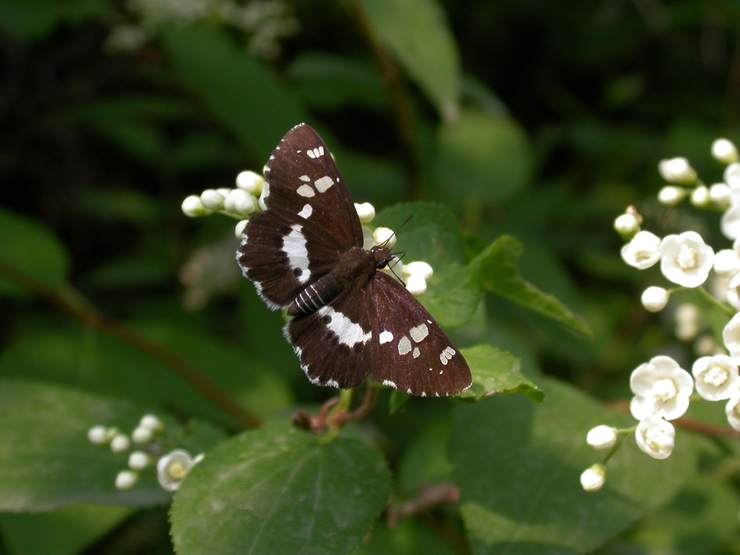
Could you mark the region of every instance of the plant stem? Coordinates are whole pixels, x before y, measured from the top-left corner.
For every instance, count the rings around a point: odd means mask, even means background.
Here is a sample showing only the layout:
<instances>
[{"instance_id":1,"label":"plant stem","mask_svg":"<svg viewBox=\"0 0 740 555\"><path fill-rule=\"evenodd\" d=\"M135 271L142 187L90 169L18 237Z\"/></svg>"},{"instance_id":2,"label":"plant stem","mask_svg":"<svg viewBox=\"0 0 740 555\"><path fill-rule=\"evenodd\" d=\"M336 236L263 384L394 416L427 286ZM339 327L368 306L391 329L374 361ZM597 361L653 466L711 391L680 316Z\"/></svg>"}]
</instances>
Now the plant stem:
<instances>
[{"instance_id":1,"label":"plant stem","mask_svg":"<svg viewBox=\"0 0 740 555\"><path fill-rule=\"evenodd\" d=\"M703 287L696 288L706 301L713 305L717 308L721 310L726 314L731 317L735 315L736 311L731 307L721 302L712 295Z\"/></svg>"},{"instance_id":2,"label":"plant stem","mask_svg":"<svg viewBox=\"0 0 740 555\"><path fill-rule=\"evenodd\" d=\"M67 314L99 332L114 338L159 361L169 370L193 389L209 400L226 414L234 418L245 428L254 428L260 425L259 419L235 401L206 375L191 365L177 353L137 332L124 326L105 316L84 299L80 292L72 288L68 288L62 291L54 290L0 261L0 274L26 291L45 300Z\"/></svg>"},{"instance_id":3,"label":"plant stem","mask_svg":"<svg viewBox=\"0 0 740 555\"><path fill-rule=\"evenodd\" d=\"M395 527L401 519L410 517L422 512L425 512L444 504L453 504L458 502L460 497L459 489L455 484L449 483L441 483L426 488L420 491L416 498L402 503L397 506L390 506L387 513L387 524L389 528Z\"/></svg>"},{"instance_id":4,"label":"plant stem","mask_svg":"<svg viewBox=\"0 0 740 555\"><path fill-rule=\"evenodd\" d=\"M365 41L372 53L380 69L387 90L393 113L399 141L401 148L401 154L408 184L408 197L413 200L421 194L421 179L414 138L414 126L413 113L399 69L387 52L373 29L361 0L350 0L350 10Z\"/></svg>"}]
</instances>

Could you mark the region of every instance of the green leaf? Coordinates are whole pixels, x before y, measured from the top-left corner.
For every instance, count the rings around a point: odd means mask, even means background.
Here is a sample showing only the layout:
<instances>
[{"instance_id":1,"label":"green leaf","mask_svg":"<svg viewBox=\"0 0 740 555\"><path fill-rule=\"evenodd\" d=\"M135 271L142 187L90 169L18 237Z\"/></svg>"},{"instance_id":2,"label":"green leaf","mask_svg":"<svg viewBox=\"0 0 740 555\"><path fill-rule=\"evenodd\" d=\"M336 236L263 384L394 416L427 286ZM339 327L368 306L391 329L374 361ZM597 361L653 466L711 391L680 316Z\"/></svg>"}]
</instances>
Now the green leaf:
<instances>
[{"instance_id":1,"label":"green leaf","mask_svg":"<svg viewBox=\"0 0 740 555\"><path fill-rule=\"evenodd\" d=\"M406 71L435 106L442 117L448 121L456 117L459 109L460 83L461 79L457 46L446 21L444 12L436 0L361 0L372 30L389 50L396 56Z\"/></svg>"},{"instance_id":2,"label":"green leaf","mask_svg":"<svg viewBox=\"0 0 740 555\"><path fill-rule=\"evenodd\" d=\"M398 466L397 482L400 493L405 496L414 497L424 488L438 483L452 481L453 468L447 451L451 433L449 421L445 419L434 422L428 425L412 438L404 450Z\"/></svg>"},{"instance_id":3,"label":"green leaf","mask_svg":"<svg viewBox=\"0 0 740 555\"><path fill-rule=\"evenodd\" d=\"M521 373L521 363L519 359L510 353L487 345L479 345L461 350L471 370L473 381L473 385L460 396L464 398L478 400L495 395L518 394L525 395L539 402L545 397L541 389Z\"/></svg>"},{"instance_id":4,"label":"green leaf","mask_svg":"<svg viewBox=\"0 0 740 555\"><path fill-rule=\"evenodd\" d=\"M394 414L404 406L408 400L409 400L410 396L402 392L397 390L392 390L389 396L389 414Z\"/></svg>"},{"instance_id":5,"label":"green leaf","mask_svg":"<svg viewBox=\"0 0 740 555\"><path fill-rule=\"evenodd\" d=\"M68 257L64 247L54 234L45 227L35 221L7 210L0 208L0 236L13 239L4 241L0 254L0 264L7 265L12 269L39 282L50 289L55 289L64 285L68 271ZM26 292L16 284L3 277L0 271L0 296L27 296Z\"/></svg>"},{"instance_id":6,"label":"green leaf","mask_svg":"<svg viewBox=\"0 0 740 555\"><path fill-rule=\"evenodd\" d=\"M422 202L398 204L382 210L374 221L376 225L389 227L397 232L397 249L405 252L404 261L422 260L428 262L434 270L434 276L429 280L427 292L419 296L419 300L442 325L451 327L463 325L471 318L480 301L481 296L479 287L464 264L465 260L465 249L456 218L450 210L439 204Z\"/></svg>"},{"instance_id":7,"label":"green leaf","mask_svg":"<svg viewBox=\"0 0 740 555\"><path fill-rule=\"evenodd\" d=\"M470 270L484 289L556 321L585 336L591 336L591 331L588 325L579 317L573 313L556 298L542 291L521 277L518 267L518 261L524 249L518 239L505 235L500 237L476 257L469 265Z\"/></svg>"},{"instance_id":8,"label":"green leaf","mask_svg":"<svg viewBox=\"0 0 740 555\"><path fill-rule=\"evenodd\" d=\"M375 529L369 542L356 551L352 555L417 555L421 554L446 555L454 555L458 552L452 546L447 544L442 536L426 526L412 520L407 520L400 523L397 527L390 529L385 526L379 526Z\"/></svg>"},{"instance_id":9,"label":"green leaf","mask_svg":"<svg viewBox=\"0 0 740 555\"><path fill-rule=\"evenodd\" d=\"M389 472L380 453L362 442L342 437L328 442L306 432L276 426L242 434L216 447L189 475L176 494L171 514L173 540L178 555L252 553L268 553L272 555L307 553L314 555L349 553L356 549L387 502L390 488Z\"/></svg>"},{"instance_id":10,"label":"green leaf","mask_svg":"<svg viewBox=\"0 0 740 555\"><path fill-rule=\"evenodd\" d=\"M36 382L2 379L0 383L0 405L3 411L3 424L0 428L0 511L46 511L77 503L94 503L133 506L145 506L167 502L168 497L155 481L153 474L142 478L132 490L123 493L115 489L114 481L118 472L127 467L127 454L113 454L109 447L92 445L87 438L88 429L97 424L117 426L120 430L131 431L146 410L126 402L87 394L71 389ZM166 420L167 428L177 428L173 421Z\"/></svg>"},{"instance_id":11,"label":"green leaf","mask_svg":"<svg viewBox=\"0 0 740 555\"><path fill-rule=\"evenodd\" d=\"M205 105L224 127L232 131L255 160L263 160L278 142L281 136L296 124L306 120L306 115L297 99L261 62L250 55L245 48L234 43L227 33L214 28L178 26L169 28L164 34L164 48L172 63L175 72L185 85L202 100Z\"/></svg>"},{"instance_id":12,"label":"green leaf","mask_svg":"<svg viewBox=\"0 0 740 555\"><path fill-rule=\"evenodd\" d=\"M640 523L638 527L625 538L618 541L613 549L613 553L631 553L637 555L704 555L708 553L731 553L729 546L731 540L737 538L737 521L729 516L736 515L740 498L730 484L703 476L696 476L687 485L665 508L650 515ZM726 551L721 550L723 546L727 547Z\"/></svg>"},{"instance_id":13,"label":"green leaf","mask_svg":"<svg viewBox=\"0 0 740 555\"><path fill-rule=\"evenodd\" d=\"M629 417L609 411L574 388L554 380L544 382L547 398L537 406L517 396L507 396L484 403L460 404L455 408L450 452L455 469L454 474L461 491L461 510L474 555L506 553L510 555L584 553L593 551L649 513L672 499L695 470L696 457L690 436L679 435L674 453L669 460L659 461L649 458L637 448L632 438L627 440L609 462L607 480L603 490L593 493L584 492L579 483L580 472L603 457L587 446L584 438L588 429L601 423L624 427L633 423Z\"/></svg>"},{"instance_id":14,"label":"green leaf","mask_svg":"<svg viewBox=\"0 0 740 555\"><path fill-rule=\"evenodd\" d=\"M43 38L58 26L65 23L78 23L94 17L101 17L108 14L111 8L105 0L66 0L62 2L55 0L28 0L20 2L16 0L0 0L0 25L4 30L18 38L29 41L35 41Z\"/></svg>"},{"instance_id":15,"label":"green leaf","mask_svg":"<svg viewBox=\"0 0 740 555\"><path fill-rule=\"evenodd\" d=\"M0 530L7 545L9 555L76 555L109 532L131 514L131 510L123 507L92 505L73 505L57 511L37 514L9 513L0 515Z\"/></svg>"},{"instance_id":16,"label":"green leaf","mask_svg":"<svg viewBox=\"0 0 740 555\"><path fill-rule=\"evenodd\" d=\"M429 177L449 194L450 199L475 199L476 203L493 203L507 198L527 185L531 177L533 166L532 154L525 135L520 126L511 118L480 112L465 111L458 119L440 126L437 137L437 148ZM465 195L460 195L460 183L465 183Z\"/></svg>"}]
</instances>

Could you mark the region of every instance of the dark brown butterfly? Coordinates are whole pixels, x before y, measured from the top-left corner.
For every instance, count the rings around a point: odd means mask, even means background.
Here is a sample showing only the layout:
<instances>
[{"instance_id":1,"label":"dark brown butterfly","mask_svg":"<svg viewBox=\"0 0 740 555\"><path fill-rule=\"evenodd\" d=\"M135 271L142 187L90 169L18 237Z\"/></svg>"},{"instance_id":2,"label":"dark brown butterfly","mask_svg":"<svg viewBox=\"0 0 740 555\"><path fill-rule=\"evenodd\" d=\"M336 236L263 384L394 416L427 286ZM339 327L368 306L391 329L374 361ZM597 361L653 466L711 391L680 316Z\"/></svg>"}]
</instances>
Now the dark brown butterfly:
<instances>
[{"instance_id":1,"label":"dark brown butterfly","mask_svg":"<svg viewBox=\"0 0 740 555\"><path fill-rule=\"evenodd\" d=\"M368 250L363 249L363 233L353 202L325 143L311 127L301 123L286 134L271 155L264 169L267 189L264 194L265 211L251 217L236 255L244 276L253 282L260 296L271 309L285 308L293 318L284 328L285 336L293 347L307 377L313 384L343 388L356 387L369 375L383 384L413 395L434 396L455 394L471 386L471 373L465 360L427 311L398 281L381 271L393 258L388 248L376 246Z\"/></svg>"}]
</instances>

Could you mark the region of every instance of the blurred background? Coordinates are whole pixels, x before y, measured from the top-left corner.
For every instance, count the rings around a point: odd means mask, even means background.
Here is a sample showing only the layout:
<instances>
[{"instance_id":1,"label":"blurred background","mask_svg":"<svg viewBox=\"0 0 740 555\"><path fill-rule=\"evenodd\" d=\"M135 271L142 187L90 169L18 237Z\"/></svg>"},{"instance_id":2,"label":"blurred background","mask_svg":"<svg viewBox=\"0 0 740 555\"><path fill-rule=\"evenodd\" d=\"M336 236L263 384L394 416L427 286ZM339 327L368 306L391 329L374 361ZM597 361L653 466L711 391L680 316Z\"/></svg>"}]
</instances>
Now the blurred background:
<instances>
[{"instance_id":1,"label":"blurred background","mask_svg":"<svg viewBox=\"0 0 740 555\"><path fill-rule=\"evenodd\" d=\"M619 259L620 240L612 229L613 218L634 202L657 234L693 226L717 248L726 248L715 218L684 209L667 211L654 200L661 183L656 168L659 158L687 155L708 184L721 179L721 168L709 155L710 142L718 135L740 140L740 4L734 0L536 1L396 2L389 0L299 1L179 0L0 0L0 176L6 225L1 245L67 274L81 303L134 327L223 374L237 396L267 415L326 398L326 393L307 384L280 332L281 316L268 312L234 266L234 222L225 217L188 220L179 209L183 197L210 187L231 187L239 170L259 170L282 134L299 121L311 123L328 142L356 202L370 201L379 209L401 201L427 200L445 203L458 215L470 257L503 232L524 242L523 275L585 317L594 332L592 340L578 337L537 316L490 298L471 323L451 332L461 342L478 337L521 356L525 373L556 375L603 399L626 398L628 372L659 349L690 350L692 342L675 339L671 313L655 317L643 311L637 296L651 278L627 268ZM147 402L164 402L196 413L210 410L156 365L18 290L0 300L0 373L43 378ZM140 517L97 541L91 552L169 552L165 519ZM13 213L32 219L27 233L56 236L41 249L28 247L9 223ZM399 437L416 422L409 417L398 429Z\"/></svg>"}]
</instances>

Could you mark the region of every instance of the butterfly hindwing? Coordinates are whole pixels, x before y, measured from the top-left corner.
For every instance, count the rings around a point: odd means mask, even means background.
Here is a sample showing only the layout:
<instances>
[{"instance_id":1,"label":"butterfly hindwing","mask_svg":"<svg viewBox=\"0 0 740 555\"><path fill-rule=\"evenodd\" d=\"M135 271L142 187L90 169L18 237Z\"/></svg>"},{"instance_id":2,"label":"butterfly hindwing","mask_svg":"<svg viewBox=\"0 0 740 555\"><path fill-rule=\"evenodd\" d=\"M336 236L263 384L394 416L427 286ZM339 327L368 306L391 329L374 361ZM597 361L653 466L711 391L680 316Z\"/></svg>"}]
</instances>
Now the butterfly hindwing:
<instances>
[{"instance_id":1,"label":"butterfly hindwing","mask_svg":"<svg viewBox=\"0 0 740 555\"><path fill-rule=\"evenodd\" d=\"M350 196L326 145L316 132L304 123L290 130L272 153L264 170L266 180L264 198L267 210L252 217L244 232L244 239L237 253L237 260L245 276L254 282L258 292L272 309L288 306L303 288L331 270L343 252L353 246L362 246L362 230Z\"/></svg>"},{"instance_id":2,"label":"butterfly hindwing","mask_svg":"<svg viewBox=\"0 0 740 555\"><path fill-rule=\"evenodd\" d=\"M399 283L383 272L376 272L366 284L356 283L354 287L319 312L293 319L286 327L286 336L295 349L305 373L314 384L345 388L357 386L369 375L384 385L396 388L407 394L422 396L444 396L458 393L471 385L471 375L467 363L424 307Z\"/></svg>"}]
</instances>

